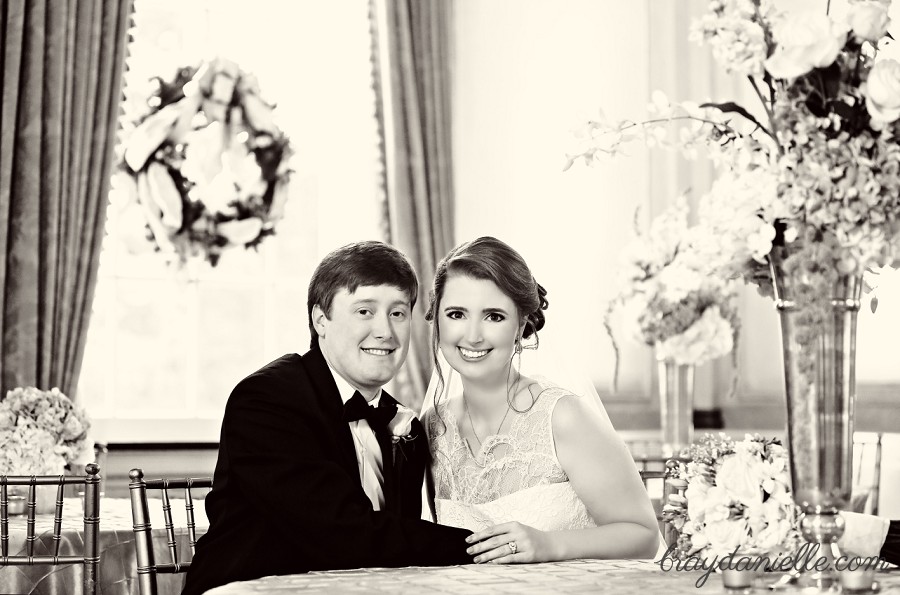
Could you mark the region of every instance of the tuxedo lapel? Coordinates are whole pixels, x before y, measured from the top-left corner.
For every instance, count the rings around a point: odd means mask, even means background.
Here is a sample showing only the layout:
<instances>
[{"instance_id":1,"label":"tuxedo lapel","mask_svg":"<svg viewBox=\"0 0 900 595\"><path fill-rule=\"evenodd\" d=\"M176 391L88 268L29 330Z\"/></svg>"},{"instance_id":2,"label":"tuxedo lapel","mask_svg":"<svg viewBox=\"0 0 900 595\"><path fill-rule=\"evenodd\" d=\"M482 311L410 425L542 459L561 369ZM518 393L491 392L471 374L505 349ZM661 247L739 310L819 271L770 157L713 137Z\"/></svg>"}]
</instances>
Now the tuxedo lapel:
<instances>
[{"instance_id":1,"label":"tuxedo lapel","mask_svg":"<svg viewBox=\"0 0 900 595\"><path fill-rule=\"evenodd\" d=\"M374 431L382 453L383 491L385 499L385 509L394 512L399 512L399 501L397 493L397 470L394 452L395 446L392 440L390 432L385 426ZM383 389L379 402L379 407L398 406L397 401Z\"/></svg>"},{"instance_id":2,"label":"tuxedo lapel","mask_svg":"<svg viewBox=\"0 0 900 595\"><path fill-rule=\"evenodd\" d=\"M343 420L343 402L329 367L319 348L315 346L303 357L303 361L320 401L320 405L330 429L329 433L333 432L338 446L338 458L345 466L350 474L362 485L359 475L359 464L352 434L348 423Z\"/></svg>"},{"instance_id":3,"label":"tuxedo lapel","mask_svg":"<svg viewBox=\"0 0 900 595\"><path fill-rule=\"evenodd\" d=\"M386 509L408 518L421 518L422 489L425 469L429 458L427 439L421 422L415 417L411 425L410 437L394 441L388 429L378 436L384 459L385 495ZM383 390L380 404L400 404Z\"/></svg>"}]
</instances>

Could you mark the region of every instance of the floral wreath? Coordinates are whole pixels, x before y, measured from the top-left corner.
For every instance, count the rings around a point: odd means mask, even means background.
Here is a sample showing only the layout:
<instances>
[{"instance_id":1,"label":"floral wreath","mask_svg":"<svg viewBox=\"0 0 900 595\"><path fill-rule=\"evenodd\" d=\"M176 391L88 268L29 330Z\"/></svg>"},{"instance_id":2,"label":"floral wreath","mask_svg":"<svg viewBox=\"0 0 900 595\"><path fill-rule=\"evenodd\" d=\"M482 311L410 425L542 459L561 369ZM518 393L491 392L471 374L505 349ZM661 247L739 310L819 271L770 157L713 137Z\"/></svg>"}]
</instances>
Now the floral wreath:
<instances>
[{"instance_id":1,"label":"floral wreath","mask_svg":"<svg viewBox=\"0 0 900 595\"><path fill-rule=\"evenodd\" d=\"M291 150L288 139L274 124L272 112L274 107L260 99L256 78L228 60L217 59L199 66L181 68L170 83L157 76L158 87L148 100L150 112L140 119L125 146L123 168L134 181L134 193L146 219L149 239L157 250L183 265L189 257L201 255L214 267L225 248L239 246L256 248L266 236L274 234L275 223L282 217L289 188Z\"/></svg>"}]
</instances>

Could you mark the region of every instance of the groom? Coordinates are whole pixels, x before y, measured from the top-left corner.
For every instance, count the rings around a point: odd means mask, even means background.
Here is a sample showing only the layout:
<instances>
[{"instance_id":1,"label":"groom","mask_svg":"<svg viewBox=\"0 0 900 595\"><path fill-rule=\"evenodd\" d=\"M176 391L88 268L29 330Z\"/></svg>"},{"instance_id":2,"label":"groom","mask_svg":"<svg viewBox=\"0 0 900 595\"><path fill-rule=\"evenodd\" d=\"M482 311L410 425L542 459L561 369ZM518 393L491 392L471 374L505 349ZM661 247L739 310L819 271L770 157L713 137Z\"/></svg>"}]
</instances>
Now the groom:
<instances>
[{"instance_id":1,"label":"groom","mask_svg":"<svg viewBox=\"0 0 900 595\"><path fill-rule=\"evenodd\" d=\"M182 595L197 595L224 583L271 575L344 568L448 565L472 563L464 542L470 531L420 521L422 483L429 450L421 423L382 389L403 364L408 351L411 319L419 285L408 259L395 249L379 242L362 242L340 248L325 257L314 272L309 286L307 307L312 347L305 355L287 354L242 380L232 392L225 408L213 489L205 500L210 529L198 542Z\"/></svg>"}]
</instances>

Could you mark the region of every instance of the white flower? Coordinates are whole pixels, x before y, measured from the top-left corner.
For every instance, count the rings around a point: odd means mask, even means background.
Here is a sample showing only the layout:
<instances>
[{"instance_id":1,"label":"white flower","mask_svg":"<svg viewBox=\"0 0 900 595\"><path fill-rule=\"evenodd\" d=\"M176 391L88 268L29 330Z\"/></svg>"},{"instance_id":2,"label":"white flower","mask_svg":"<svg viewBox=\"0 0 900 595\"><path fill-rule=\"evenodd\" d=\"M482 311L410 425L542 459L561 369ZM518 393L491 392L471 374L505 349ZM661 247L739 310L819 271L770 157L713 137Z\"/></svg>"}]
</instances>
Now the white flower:
<instances>
[{"instance_id":1,"label":"white flower","mask_svg":"<svg viewBox=\"0 0 900 595\"><path fill-rule=\"evenodd\" d=\"M408 438L412 430L412 423L416 416L414 411L402 405L398 404L396 414L388 424L388 428L394 438Z\"/></svg>"},{"instance_id":2,"label":"white flower","mask_svg":"<svg viewBox=\"0 0 900 595\"><path fill-rule=\"evenodd\" d=\"M257 217L248 217L250 218L229 221L218 224L217 228L217 233L227 239L229 244L234 245L244 245L253 241L258 238L262 230L263 221Z\"/></svg>"},{"instance_id":3,"label":"white flower","mask_svg":"<svg viewBox=\"0 0 900 595\"><path fill-rule=\"evenodd\" d=\"M682 300L690 293L703 286L708 275L694 267L683 265L683 259L678 259L661 271L657 278L662 289L661 296L670 302L676 303Z\"/></svg>"},{"instance_id":4,"label":"white flower","mask_svg":"<svg viewBox=\"0 0 900 595\"><path fill-rule=\"evenodd\" d=\"M690 518L701 523L704 519L706 497L709 491L710 485L701 478L697 478L690 481L684 495L687 501L687 511Z\"/></svg>"},{"instance_id":5,"label":"white flower","mask_svg":"<svg viewBox=\"0 0 900 595\"><path fill-rule=\"evenodd\" d=\"M791 529L791 524L788 519L783 518L768 523L758 534L754 535L753 544L755 549L761 552L769 552L775 550L778 546L784 542Z\"/></svg>"},{"instance_id":6,"label":"white flower","mask_svg":"<svg viewBox=\"0 0 900 595\"><path fill-rule=\"evenodd\" d=\"M86 463L93 459L93 443L88 440L87 433L90 424L82 409L73 403L56 388L45 392L33 387L11 389L0 403L0 474L59 474L67 464L71 467L84 459L84 450L90 451Z\"/></svg>"},{"instance_id":7,"label":"white flower","mask_svg":"<svg viewBox=\"0 0 900 595\"><path fill-rule=\"evenodd\" d=\"M893 59L887 59L877 62L873 65L863 89L866 100L866 106L869 114L874 121L882 123L890 123L900 118L900 62Z\"/></svg>"},{"instance_id":8,"label":"white flower","mask_svg":"<svg viewBox=\"0 0 900 595\"><path fill-rule=\"evenodd\" d=\"M847 32L846 26L836 23L828 16L820 12L790 14L775 25L773 33L776 44L775 52L765 61L766 70L774 77L780 79L793 79L807 73L813 69L829 66L833 63L846 42Z\"/></svg>"},{"instance_id":9,"label":"white flower","mask_svg":"<svg viewBox=\"0 0 900 595\"><path fill-rule=\"evenodd\" d=\"M725 556L746 543L749 531L747 523L744 519L735 519L733 520L720 520L706 523L704 534L709 542L710 555L714 556Z\"/></svg>"},{"instance_id":10,"label":"white flower","mask_svg":"<svg viewBox=\"0 0 900 595\"><path fill-rule=\"evenodd\" d=\"M707 308L696 322L681 334L662 341L656 344L656 355L658 359L672 361L678 364L688 364L699 365L713 359L729 353L733 347L733 331L730 324L722 315L718 306L712 306Z\"/></svg>"},{"instance_id":11,"label":"white flower","mask_svg":"<svg viewBox=\"0 0 900 595\"><path fill-rule=\"evenodd\" d=\"M748 456L738 452L723 461L717 471L716 476L717 485L723 488L735 499L746 505L757 502L762 503L762 491L760 483L762 473L760 467L762 462L758 457Z\"/></svg>"},{"instance_id":12,"label":"white flower","mask_svg":"<svg viewBox=\"0 0 900 595\"><path fill-rule=\"evenodd\" d=\"M888 12L888 6L879 0L857 1L851 4L847 17L847 22L855 37L861 41L875 42L881 39L887 31L890 19Z\"/></svg>"},{"instance_id":13,"label":"white flower","mask_svg":"<svg viewBox=\"0 0 900 595\"><path fill-rule=\"evenodd\" d=\"M707 491L702 502L703 511L701 517L707 524L714 522L724 521L730 518L730 507L734 501L726 489L720 486L711 486Z\"/></svg>"}]
</instances>

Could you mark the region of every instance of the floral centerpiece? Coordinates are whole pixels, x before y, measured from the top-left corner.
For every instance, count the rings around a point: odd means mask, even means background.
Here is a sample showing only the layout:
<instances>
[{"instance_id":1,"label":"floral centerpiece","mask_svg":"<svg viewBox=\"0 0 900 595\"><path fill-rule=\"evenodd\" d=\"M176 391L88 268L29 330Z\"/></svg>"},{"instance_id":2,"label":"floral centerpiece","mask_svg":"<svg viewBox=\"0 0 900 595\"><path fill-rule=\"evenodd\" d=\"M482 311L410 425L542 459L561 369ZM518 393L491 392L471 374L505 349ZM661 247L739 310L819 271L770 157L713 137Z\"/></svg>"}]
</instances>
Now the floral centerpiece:
<instances>
[{"instance_id":1,"label":"floral centerpiece","mask_svg":"<svg viewBox=\"0 0 900 595\"><path fill-rule=\"evenodd\" d=\"M215 267L223 250L232 246L255 247L273 233L276 222L282 217L289 190L291 148L287 138L275 125L272 106L260 99L257 79L228 60L217 59L199 66L180 69L171 82L158 78L158 89L148 100L149 112L142 117L125 142L123 169L131 181L131 188L145 216L150 239L158 250L182 265L191 256L200 255Z\"/></svg>"},{"instance_id":2,"label":"floral centerpiece","mask_svg":"<svg viewBox=\"0 0 900 595\"><path fill-rule=\"evenodd\" d=\"M605 325L616 352L615 382L618 375L618 347L612 328L612 319L619 313L630 335L655 349L657 359L681 365L699 365L732 352L737 340L740 326L736 308L734 283L705 273L705 266L693 246L698 229L687 227L688 207L682 196L675 204L653 220L646 235L636 229L636 236L624 249L624 266L620 274L620 291L609 303L605 318Z\"/></svg>"},{"instance_id":3,"label":"floral centerpiece","mask_svg":"<svg viewBox=\"0 0 900 595\"><path fill-rule=\"evenodd\" d=\"M700 217L712 269L731 275L739 274L771 296L770 257L780 248L787 247L783 267L805 272L797 295L815 317L825 316L822 306L830 297L831 286L839 274L856 274L893 263L897 258L897 233L900 228L900 63L892 59L876 59L879 48L890 39L887 33L889 0L861 0L850 3L847 14L839 18L822 12L786 13L778 10L773 0L711 0L707 13L693 24L692 37L711 46L714 56L727 71L745 77L759 102L759 117L736 102L671 104L661 93L655 94L647 121L609 121L603 116L586 124L580 134L588 146L568 158L567 168L580 158L588 163L618 151L623 143L640 137L649 144L679 148L692 157L705 147L720 173L710 192L701 200Z\"/></svg>"},{"instance_id":4,"label":"floral centerpiece","mask_svg":"<svg viewBox=\"0 0 900 595\"><path fill-rule=\"evenodd\" d=\"M720 559L736 550L742 554L763 554L792 549L796 542L796 508L791 496L786 449L776 440L748 434L738 443L724 434L707 434L691 446L689 462L679 462L671 478L686 482L683 504L665 504L663 516L675 529L678 535L672 557L683 560L691 556L707 559L711 564L716 556Z\"/></svg>"},{"instance_id":5,"label":"floral centerpiece","mask_svg":"<svg viewBox=\"0 0 900 595\"><path fill-rule=\"evenodd\" d=\"M94 460L93 442L89 438L90 423L83 409L74 403L57 388L42 390L32 387L9 390L0 404L0 475L44 475L62 474L64 470L79 472L81 467Z\"/></svg>"},{"instance_id":6,"label":"floral centerpiece","mask_svg":"<svg viewBox=\"0 0 900 595\"><path fill-rule=\"evenodd\" d=\"M782 330L782 347L793 496L804 512L803 537L824 546L837 540L843 529L836 515L849 502L855 396L856 322L865 272L898 262L900 221L900 62L877 55L889 41L889 0L851 0L844 15L830 14L831 2L826 0L816 12L786 12L772 0L711 0L705 14L694 22L692 36L712 48L713 55L729 72L744 77L757 100L753 112L735 101L672 104L661 95L656 95L648 121L611 122L602 117L587 124L582 135L589 147L569 157L569 165L582 158L589 163L633 138L682 149L690 156L706 148L720 175L700 202L699 219L706 236L696 244L709 258L711 272L742 277L776 299ZM809 586L826 588L837 579L832 573L809 574Z\"/></svg>"}]
</instances>

